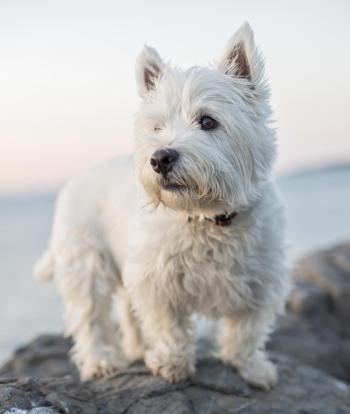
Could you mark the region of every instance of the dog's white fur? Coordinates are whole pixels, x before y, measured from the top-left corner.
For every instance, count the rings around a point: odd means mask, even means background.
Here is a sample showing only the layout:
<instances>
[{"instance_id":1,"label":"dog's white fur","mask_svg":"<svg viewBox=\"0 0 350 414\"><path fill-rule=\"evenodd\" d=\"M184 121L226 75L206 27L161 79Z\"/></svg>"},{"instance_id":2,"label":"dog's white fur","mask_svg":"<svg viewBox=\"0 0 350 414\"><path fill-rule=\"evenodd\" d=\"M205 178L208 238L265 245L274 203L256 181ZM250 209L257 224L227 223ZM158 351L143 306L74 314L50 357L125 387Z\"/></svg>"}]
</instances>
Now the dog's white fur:
<instances>
[{"instance_id":1,"label":"dog's white fur","mask_svg":"<svg viewBox=\"0 0 350 414\"><path fill-rule=\"evenodd\" d=\"M130 361L144 359L151 371L172 382L184 379L194 371L195 346L190 315L198 313L220 320L218 355L226 362L237 368L243 378L251 384L268 389L277 381L276 369L265 354L264 345L277 313L282 312L289 285L285 265L282 211L271 176L271 169L275 154L275 133L270 127L269 89L264 79L263 61L255 46L252 32L248 24L244 24L230 40L220 61L212 67L193 67L184 71L164 63L154 49L145 46L137 62L136 73L142 104L136 120L136 134L135 169L131 157L115 159L93 169L84 176L69 183L59 195L49 249L37 264L36 272L41 279L54 277L65 304L66 334L74 337L73 359L84 379L107 374L117 367L115 328L110 317L112 296L117 293L119 323L122 333L122 344L125 354ZM155 150L166 147L176 149L181 156L169 175L170 182L186 187L180 191L171 191L162 187L161 176L151 169L150 159ZM229 226L221 227L206 219L234 211L238 213ZM209 115L218 121L218 129L207 131L201 129L197 121L203 115Z\"/></svg>"}]
</instances>

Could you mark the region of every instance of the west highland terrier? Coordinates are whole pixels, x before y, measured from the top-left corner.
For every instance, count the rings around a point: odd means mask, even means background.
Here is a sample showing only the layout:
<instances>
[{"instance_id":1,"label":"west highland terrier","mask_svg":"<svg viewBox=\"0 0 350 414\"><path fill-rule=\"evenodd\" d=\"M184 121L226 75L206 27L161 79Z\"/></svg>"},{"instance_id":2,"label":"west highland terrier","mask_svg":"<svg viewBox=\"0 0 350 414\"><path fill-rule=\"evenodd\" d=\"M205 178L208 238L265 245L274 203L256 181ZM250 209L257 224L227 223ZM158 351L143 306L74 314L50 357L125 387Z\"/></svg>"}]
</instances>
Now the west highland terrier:
<instances>
[{"instance_id":1,"label":"west highland terrier","mask_svg":"<svg viewBox=\"0 0 350 414\"><path fill-rule=\"evenodd\" d=\"M122 334L121 345L128 361L143 359L151 372L171 382L183 381L195 371L195 342L191 317L195 313L218 320L218 354L222 360L236 368L244 381L267 390L277 382L277 370L265 353L265 343L278 313L282 312L289 286L285 263L283 230L284 226L283 212L270 174L276 151L275 132L270 126L269 88L264 77L264 62L254 43L253 33L248 24L244 24L230 40L220 60L211 67L193 67L185 71L164 63L155 49L145 46L137 60L136 76L142 103L136 119L136 148L134 157L116 158L97 167L67 185L59 195L49 247L36 266L36 273L41 280L53 277L64 300L66 333L74 338L72 357L79 370L83 380L106 375L118 368L116 329L112 316L112 298L117 294L119 328Z\"/></svg>"}]
</instances>

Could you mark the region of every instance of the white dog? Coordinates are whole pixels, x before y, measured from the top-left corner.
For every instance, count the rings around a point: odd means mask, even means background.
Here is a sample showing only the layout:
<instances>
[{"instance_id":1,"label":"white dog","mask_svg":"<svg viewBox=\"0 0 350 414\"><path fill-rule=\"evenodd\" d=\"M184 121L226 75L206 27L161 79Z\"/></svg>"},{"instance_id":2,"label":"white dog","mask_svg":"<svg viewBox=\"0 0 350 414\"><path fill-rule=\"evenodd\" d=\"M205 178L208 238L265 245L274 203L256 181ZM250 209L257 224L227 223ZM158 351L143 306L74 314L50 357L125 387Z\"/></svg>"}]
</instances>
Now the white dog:
<instances>
[{"instance_id":1,"label":"white dog","mask_svg":"<svg viewBox=\"0 0 350 414\"><path fill-rule=\"evenodd\" d=\"M268 389L277 382L276 368L268 359L263 347L277 314L283 310L289 284L285 264L283 231L284 223L282 211L271 176L271 169L275 156L275 132L270 126L269 88L264 79L264 61L254 45L253 34L248 24L244 24L231 39L220 61L211 67L193 67L185 71L166 65L154 49L145 46L137 61L136 72L138 87L142 102L136 121L136 149L133 162L131 157L114 159L91 170L85 175L68 184L59 195L49 249L38 262L35 273L42 279L54 277L65 304L66 334L74 337L73 359L84 379L105 375L117 368L116 347L116 330L111 317L111 298L117 293L119 325L122 333L122 347L129 361L143 359L151 371L171 382L183 380L194 372L195 346L190 315L197 313L220 320L218 356L234 367L249 384Z\"/></svg>"}]
</instances>

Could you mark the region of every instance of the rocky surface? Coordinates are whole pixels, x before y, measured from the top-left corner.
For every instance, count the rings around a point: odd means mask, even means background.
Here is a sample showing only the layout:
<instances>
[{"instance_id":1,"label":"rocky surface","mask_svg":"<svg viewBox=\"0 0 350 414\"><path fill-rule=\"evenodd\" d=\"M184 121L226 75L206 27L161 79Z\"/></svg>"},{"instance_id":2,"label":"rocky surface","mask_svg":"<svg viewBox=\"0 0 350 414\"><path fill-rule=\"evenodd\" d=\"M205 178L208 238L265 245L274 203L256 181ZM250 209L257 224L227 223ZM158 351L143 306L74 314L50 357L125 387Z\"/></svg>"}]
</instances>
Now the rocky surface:
<instances>
[{"instance_id":1,"label":"rocky surface","mask_svg":"<svg viewBox=\"0 0 350 414\"><path fill-rule=\"evenodd\" d=\"M272 358L277 363L280 377L278 385L270 392L255 390L244 383L232 368L223 365L208 354L208 344L202 342L196 375L189 381L174 385L169 384L157 377L151 376L143 364L136 364L105 379L83 383L79 381L77 372L68 360L68 353L71 343L60 336L41 336L28 345L17 350L11 360L0 369L0 413L13 414L99 413L108 414L179 413L221 414L226 413L287 414L291 413L310 414L322 413L333 414L350 414L350 386L334 377L350 382L350 326L349 322L350 290L350 243L329 250L313 254L301 261L295 271L296 284L289 301L287 315L281 319L279 328L273 335L269 346L272 350Z\"/></svg>"},{"instance_id":2,"label":"rocky surface","mask_svg":"<svg viewBox=\"0 0 350 414\"><path fill-rule=\"evenodd\" d=\"M339 381L313 368L308 367L289 357L273 352L272 359L278 364L280 379L278 386L270 392L255 390L244 383L233 369L210 357L201 357L198 363L196 375L189 381L173 385L151 375L143 364L136 364L107 378L82 384L78 379L76 370L70 364L67 355L70 343L59 336L45 336L37 339L27 346L17 351L13 359L2 368L0 380L0 413L14 414L103 413L123 414L170 413L174 414L205 413L232 413L281 414L298 413L303 414L324 413L345 414L350 412L350 387Z\"/></svg>"},{"instance_id":3,"label":"rocky surface","mask_svg":"<svg viewBox=\"0 0 350 414\"><path fill-rule=\"evenodd\" d=\"M271 350L277 350L295 357L304 362L320 369L344 381L350 382L350 242L324 251L317 252L306 257L299 262L294 272L295 288L292 292L288 305L288 311L285 317L281 318L278 329L272 336L272 340L269 346Z\"/></svg>"}]
</instances>

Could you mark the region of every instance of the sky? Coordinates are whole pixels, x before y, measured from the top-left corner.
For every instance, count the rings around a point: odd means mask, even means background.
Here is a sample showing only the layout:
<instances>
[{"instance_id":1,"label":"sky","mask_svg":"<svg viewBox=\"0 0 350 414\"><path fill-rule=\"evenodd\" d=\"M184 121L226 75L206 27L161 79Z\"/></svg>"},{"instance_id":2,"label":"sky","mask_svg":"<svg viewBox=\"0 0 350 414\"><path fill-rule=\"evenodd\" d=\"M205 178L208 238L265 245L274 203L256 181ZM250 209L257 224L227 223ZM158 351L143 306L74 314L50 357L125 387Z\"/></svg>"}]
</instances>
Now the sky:
<instances>
[{"instance_id":1,"label":"sky","mask_svg":"<svg viewBox=\"0 0 350 414\"><path fill-rule=\"evenodd\" d=\"M270 1L248 0L244 1L226 0L160 1L54 0L0 0L0 194L44 191L55 189L71 177L80 173L90 166L107 158L133 151L133 119L139 103L134 78L134 66L135 60L144 43L156 47L164 59L183 67L208 63L220 56L227 40L244 21L248 21L255 31L256 41L265 56L268 76L272 90L272 103L279 144L279 160L276 167L278 172L282 172L337 162L350 161L350 84L348 76L350 72L350 2L346 0Z\"/></svg>"}]
</instances>

